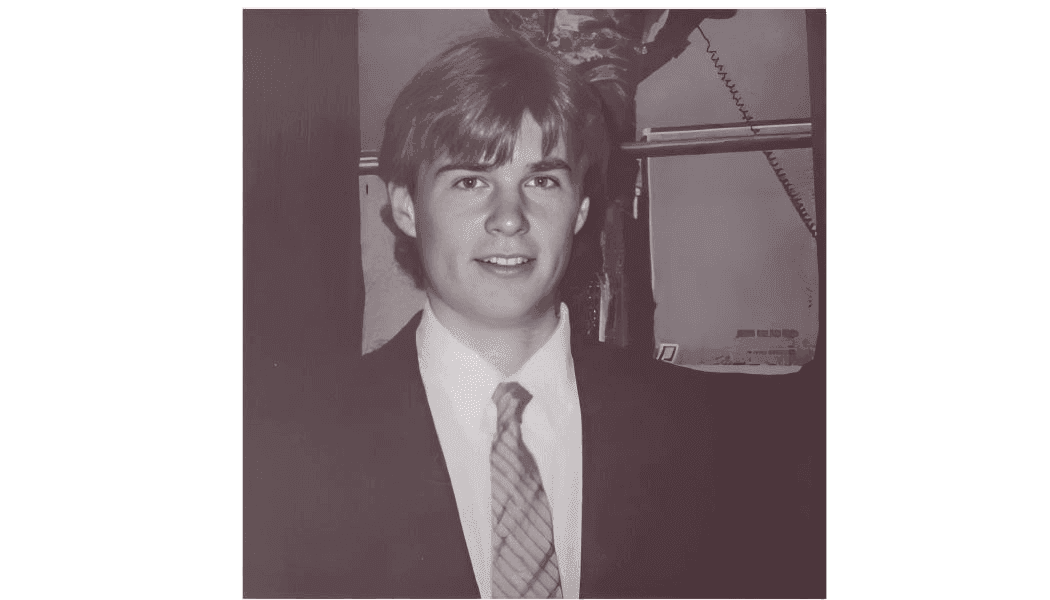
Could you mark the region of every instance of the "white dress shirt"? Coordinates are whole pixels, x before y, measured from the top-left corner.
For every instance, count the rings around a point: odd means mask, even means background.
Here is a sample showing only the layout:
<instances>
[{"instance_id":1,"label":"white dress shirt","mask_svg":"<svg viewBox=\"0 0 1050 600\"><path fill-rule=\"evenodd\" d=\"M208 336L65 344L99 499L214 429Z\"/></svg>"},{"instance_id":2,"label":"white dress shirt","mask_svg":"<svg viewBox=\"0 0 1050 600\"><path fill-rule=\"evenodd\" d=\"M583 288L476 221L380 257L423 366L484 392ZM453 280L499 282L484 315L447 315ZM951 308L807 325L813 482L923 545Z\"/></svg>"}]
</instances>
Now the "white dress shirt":
<instances>
[{"instance_id":1,"label":"white dress shirt","mask_svg":"<svg viewBox=\"0 0 1050 600\"><path fill-rule=\"evenodd\" d=\"M579 598L582 495L582 429L578 394L571 352L568 307L561 303L558 324L551 338L514 374L504 377L499 370L457 339L438 321L427 301L416 336L420 369L430 408L449 473L463 530L481 597L491 598L491 570L492 562L490 449L496 430L497 412L492 397L497 386L504 381L516 381L533 395L522 416L522 440L536 460L553 515L554 540L564 598Z\"/></svg>"}]
</instances>

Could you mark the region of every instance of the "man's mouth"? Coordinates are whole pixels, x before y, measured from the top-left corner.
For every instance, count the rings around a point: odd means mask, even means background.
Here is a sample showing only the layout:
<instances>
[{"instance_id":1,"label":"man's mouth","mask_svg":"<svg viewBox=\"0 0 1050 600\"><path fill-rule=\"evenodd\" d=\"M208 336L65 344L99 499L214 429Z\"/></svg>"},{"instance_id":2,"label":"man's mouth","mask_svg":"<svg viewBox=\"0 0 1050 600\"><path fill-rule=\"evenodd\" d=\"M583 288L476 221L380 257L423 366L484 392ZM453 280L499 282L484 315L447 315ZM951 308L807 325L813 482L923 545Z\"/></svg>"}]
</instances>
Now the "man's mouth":
<instances>
[{"instance_id":1,"label":"man's mouth","mask_svg":"<svg viewBox=\"0 0 1050 600\"><path fill-rule=\"evenodd\" d=\"M524 264L533 260L529 258L522 256L503 257L499 256L492 256L478 260L485 263L503 266L516 266Z\"/></svg>"}]
</instances>

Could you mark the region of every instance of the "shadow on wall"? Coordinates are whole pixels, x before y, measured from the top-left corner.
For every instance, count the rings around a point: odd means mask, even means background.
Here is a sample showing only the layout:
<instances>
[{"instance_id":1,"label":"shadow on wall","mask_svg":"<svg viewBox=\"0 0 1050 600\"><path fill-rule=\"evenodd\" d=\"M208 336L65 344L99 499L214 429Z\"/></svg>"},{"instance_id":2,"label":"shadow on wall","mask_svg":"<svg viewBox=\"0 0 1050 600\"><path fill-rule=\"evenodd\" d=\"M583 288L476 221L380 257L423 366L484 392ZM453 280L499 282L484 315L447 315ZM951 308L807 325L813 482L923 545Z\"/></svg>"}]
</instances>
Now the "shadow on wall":
<instances>
[{"instance_id":1,"label":"shadow on wall","mask_svg":"<svg viewBox=\"0 0 1050 600\"><path fill-rule=\"evenodd\" d=\"M361 277L355 183L359 150L356 87L357 14L352 11L248 11L244 13L244 322L246 358L253 356L295 361L312 356L334 354L355 355L360 334L364 290ZM331 68L345 72L340 78L326 75Z\"/></svg>"}]
</instances>

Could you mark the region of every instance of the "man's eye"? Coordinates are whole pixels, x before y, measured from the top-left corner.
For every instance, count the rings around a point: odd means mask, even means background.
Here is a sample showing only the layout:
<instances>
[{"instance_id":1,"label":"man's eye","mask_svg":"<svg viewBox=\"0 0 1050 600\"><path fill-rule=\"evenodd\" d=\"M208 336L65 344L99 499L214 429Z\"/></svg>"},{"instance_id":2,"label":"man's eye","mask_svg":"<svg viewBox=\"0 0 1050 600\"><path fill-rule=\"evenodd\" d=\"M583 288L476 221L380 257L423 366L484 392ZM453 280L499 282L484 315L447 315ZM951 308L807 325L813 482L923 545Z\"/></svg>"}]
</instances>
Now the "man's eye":
<instances>
[{"instance_id":1,"label":"man's eye","mask_svg":"<svg viewBox=\"0 0 1050 600\"><path fill-rule=\"evenodd\" d=\"M532 179L531 185L543 189L554 189L560 187L560 182L555 178L548 176L539 176Z\"/></svg>"},{"instance_id":2,"label":"man's eye","mask_svg":"<svg viewBox=\"0 0 1050 600\"><path fill-rule=\"evenodd\" d=\"M475 177L467 177L458 180L453 186L460 189L470 190L475 189L480 186L480 180Z\"/></svg>"}]
</instances>

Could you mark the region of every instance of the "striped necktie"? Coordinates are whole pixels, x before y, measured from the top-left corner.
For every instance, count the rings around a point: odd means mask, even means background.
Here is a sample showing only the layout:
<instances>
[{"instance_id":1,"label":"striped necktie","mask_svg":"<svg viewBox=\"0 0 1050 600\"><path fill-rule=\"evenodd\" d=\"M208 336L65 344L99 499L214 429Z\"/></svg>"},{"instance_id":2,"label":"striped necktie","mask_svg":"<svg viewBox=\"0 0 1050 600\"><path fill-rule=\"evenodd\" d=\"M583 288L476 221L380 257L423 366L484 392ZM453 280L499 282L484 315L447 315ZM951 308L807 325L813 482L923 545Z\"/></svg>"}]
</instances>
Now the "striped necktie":
<instances>
[{"instance_id":1,"label":"striped necktie","mask_svg":"<svg viewBox=\"0 0 1050 600\"><path fill-rule=\"evenodd\" d=\"M563 598L557 558L554 545L552 514L535 460L522 441L521 432L522 414L532 395L517 382L505 382L498 386L493 397L497 407L497 429L491 452L493 562L492 567L492 598Z\"/></svg>"}]
</instances>

